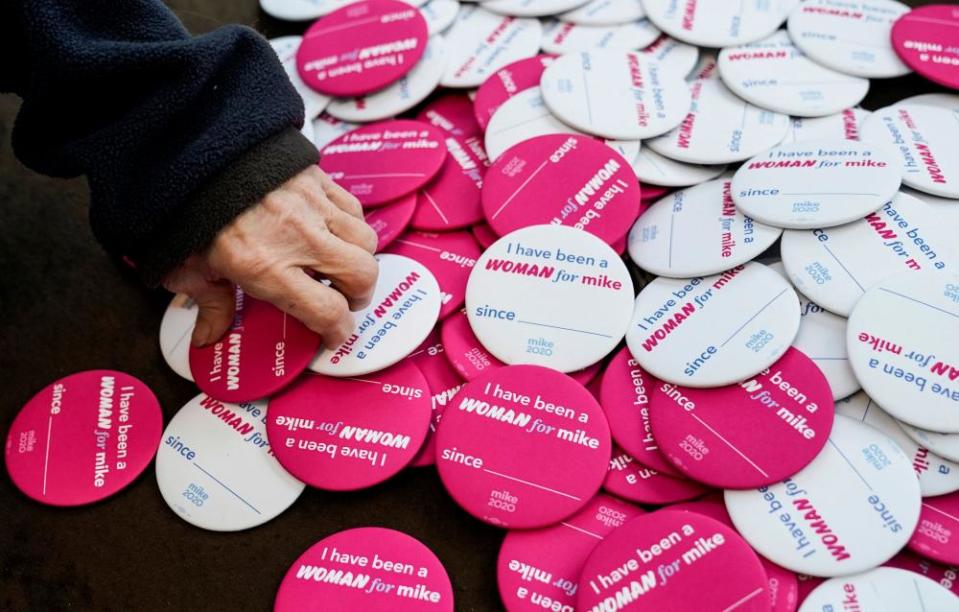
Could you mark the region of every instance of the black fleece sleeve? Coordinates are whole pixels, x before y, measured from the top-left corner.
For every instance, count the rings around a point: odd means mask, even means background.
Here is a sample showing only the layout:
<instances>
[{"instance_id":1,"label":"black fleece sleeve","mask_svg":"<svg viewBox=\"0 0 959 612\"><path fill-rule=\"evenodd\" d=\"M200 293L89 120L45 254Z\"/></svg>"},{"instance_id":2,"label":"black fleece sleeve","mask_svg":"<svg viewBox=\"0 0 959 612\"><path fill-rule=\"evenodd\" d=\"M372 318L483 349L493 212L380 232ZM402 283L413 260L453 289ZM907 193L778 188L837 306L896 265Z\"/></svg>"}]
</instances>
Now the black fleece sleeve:
<instances>
[{"instance_id":1,"label":"black fleece sleeve","mask_svg":"<svg viewBox=\"0 0 959 612\"><path fill-rule=\"evenodd\" d=\"M90 219L95 236L111 253L131 259L146 282L153 284L192 253L204 248L224 225L267 193L317 160L317 150L298 131L304 120L303 104L267 41L251 29L233 25L194 38L159 0L0 0L0 91L13 91L24 99L13 129L13 149L24 164L39 172L58 177L86 176L91 190Z\"/></svg>"}]
</instances>

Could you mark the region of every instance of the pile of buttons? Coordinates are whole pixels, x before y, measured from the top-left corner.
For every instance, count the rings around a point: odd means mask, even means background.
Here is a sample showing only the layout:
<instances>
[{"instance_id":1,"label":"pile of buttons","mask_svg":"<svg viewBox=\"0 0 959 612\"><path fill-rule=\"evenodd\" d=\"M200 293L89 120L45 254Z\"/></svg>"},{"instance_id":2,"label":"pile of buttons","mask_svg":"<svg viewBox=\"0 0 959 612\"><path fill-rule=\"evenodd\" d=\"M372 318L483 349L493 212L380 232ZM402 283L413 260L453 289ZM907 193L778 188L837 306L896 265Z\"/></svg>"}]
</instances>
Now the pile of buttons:
<instances>
[{"instance_id":1,"label":"pile of buttons","mask_svg":"<svg viewBox=\"0 0 959 612\"><path fill-rule=\"evenodd\" d=\"M219 342L199 350L188 345L197 307L186 295L173 298L159 331L162 354L175 372L195 382L200 391L163 429L158 403L142 383L120 372L84 372L53 383L25 406L7 438L7 466L20 489L46 504L73 505L100 500L130 482L155 456L159 492L178 516L201 528L231 532L266 523L294 503L306 486L345 492L374 486L406 469L435 469L452 499L474 518L506 530L495 572L506 610L958 611L959 494L959 95L944 92L913 97L870 113L856 105L884 79L915 72L946 88L959 89L959 6L933 5L913 10L894 0L462 0L261 0L262 9L280 19L314 21L301 36L271 41L305 103L304 133L321 151L320 167L359 199L378 238L379 281L370 307L355 313L356 331L334 350L299 322L238 290L234 325ZM276 609L453 610L453 586L438 558L423 544L397 531L373 527L333 533L304 552L289 568L276 596ZM73 426L78 443L53 446ZM90 461L102 467L92 483L87 476Z\"/></svg>"}]
</instances>

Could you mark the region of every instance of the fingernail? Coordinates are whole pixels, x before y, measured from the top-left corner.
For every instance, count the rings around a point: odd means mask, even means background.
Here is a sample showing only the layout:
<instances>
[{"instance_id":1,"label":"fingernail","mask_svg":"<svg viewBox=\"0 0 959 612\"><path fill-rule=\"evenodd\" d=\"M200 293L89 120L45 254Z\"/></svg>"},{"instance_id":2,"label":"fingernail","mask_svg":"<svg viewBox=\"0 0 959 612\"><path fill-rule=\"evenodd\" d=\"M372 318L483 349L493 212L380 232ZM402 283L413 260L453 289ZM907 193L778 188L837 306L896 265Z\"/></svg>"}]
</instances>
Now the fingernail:
<instances>
[{"instance_id":1,"label":"fingernail","mask_svg":"<svg viewBox=\"0 0 959 612\"><path fill-rule=\"evenodd\" d=\"M191 342L192 342L193 346L199 348L205 346L209 343L210 327L206 321L202 320L198 320L194 329Z\"/></svg>"}]
</instances>

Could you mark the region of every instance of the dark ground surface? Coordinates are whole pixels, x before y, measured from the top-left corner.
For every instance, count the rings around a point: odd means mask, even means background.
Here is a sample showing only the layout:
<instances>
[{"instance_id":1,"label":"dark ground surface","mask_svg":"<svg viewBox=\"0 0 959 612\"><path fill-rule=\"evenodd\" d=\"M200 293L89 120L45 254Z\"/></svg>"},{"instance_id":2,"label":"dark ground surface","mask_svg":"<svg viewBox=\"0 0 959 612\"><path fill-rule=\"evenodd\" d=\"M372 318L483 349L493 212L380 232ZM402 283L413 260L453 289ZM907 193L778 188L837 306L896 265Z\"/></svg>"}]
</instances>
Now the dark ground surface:
<instances>
[{"instance_id":1,"label":"dark ground surface","mask_svg":"<svg viewBox=\"0 0 959 612\"><path fill-rule=\"evenodd\" d=\"M365 491L340 495L308 488L290 510L268 524L240 534L216 534L198 529L177 518L161 499L151 467L127 490L104 502L78 509L54 509L32 502L13 487L4 469L0 475L0 610L114 610L118 611L187 610L269 610L283 573L302 551L330 533L355 526L382 526L401 530L423 541L439 556L453 580L457 610L492 610L500 608L495 583L495 558L503 533L469 517L446 495L433 468L408 470L384 484ZM169 295L145 291L105 256L93 239L87 223L88 195L85 180L54 180L36 175L17 162L10 151L9 136L19 103L14 96L0 95L0 429L3 439L16 412L35 392L56 379L79 370L102 368L125 370L146 382L160 399L167 421L197 391L167 368L160 354L156 335ZM261 14L254 0L176 0L169 2L193 32L200 33L232 21L253 26L269 37L302 32L306 25L284 24ZM914 76L875 82L864 106L872 110L913 94L937 90L936 86Z\"/></svg>"}]
</instances>

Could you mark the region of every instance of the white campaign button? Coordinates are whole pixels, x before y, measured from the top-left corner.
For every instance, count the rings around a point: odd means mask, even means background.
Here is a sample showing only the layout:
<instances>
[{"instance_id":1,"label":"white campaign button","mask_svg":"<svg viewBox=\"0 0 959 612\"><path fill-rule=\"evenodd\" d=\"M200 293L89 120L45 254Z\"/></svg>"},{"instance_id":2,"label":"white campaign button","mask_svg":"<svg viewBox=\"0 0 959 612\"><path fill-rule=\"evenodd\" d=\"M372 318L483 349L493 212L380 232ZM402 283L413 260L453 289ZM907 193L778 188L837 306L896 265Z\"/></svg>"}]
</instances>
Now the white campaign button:
<instances>
[{"instance_id":1,"label":"white campaign button","mask_svg":"<svg viewBox=\"0 0 959 612\"><path fill-rule=\"evenodd\" d=\"M872 78L889 78L907 74L911 71L898 57L891 44L891 31L893 23L911 8L894 0L808 0L795 9L789 16L788 31L794 43L813 60L832 69L851 75Z\"/></svg>"},{"instance_id":2,"label":"white campaign button","mask_svg":"<svg viewBox=\"0 0 959 612\"><path fill-rule=\"evenodd\" d=\"M900 270L955 270L959 263L959 243L955 240L959 227L959 208L952 205L928 203L900 191L893 200L865 218L845 225L826 229L785 231L781 243L782 260L790 279L797 289L821 306L842 316L848 316L856 302L866 289Z\"/></svg>"},{"instance_id":3,"label":"white campaign button","mask_svg":"<svg viewBox=\"0 0 959 612\"><path fill-rule=\"evenodd\" d=\"M357 0L260 0L260 5L264 12L276 18L289 21L303 21L315 19L349 4Z\"/></svg>"},{"instance_id":4,"label":"white campaign button","mask_svg":"<svg viewBox=\"0 0 959 612\"><path fill-rule=\"evenodd\" d=\"M738 382L756 374L773 363L786 352L798 332L800 317L797 294L780 275L762 264L751 262L720 274L704 278L682 279L657 278L646 286L637 297L633 317L626 338L630 351L640 366L657 378L680 385L692 387L714 387Z\"/></svg>"},{"instance_id":5,"label":"white campaign button","mask_svg":"<svg viewBox=\"0 0 959 612\"><path fill-rule=\"evenodd\" d=\"M185 521L202 528L217 531L236 531L263 524L286 510L301 494L305 485L285 471L273 455L266 434L266 401L238 404L223 403L201 394L181 408L166 427L156 459L156 473L158 486L165 501Z\"/></svg>"},{"instance_id":6,"label":"white campaign button","mask_svg":"<svg viewBox=\"0 0 959 612\"><path fill-rule=\"evenodd\" d=\"M721 178L672 193L657 202L637 219L629 234L628 243L629 254L635 263L643 269L658 275L679 278L715 274L752 260L774 243L782 233L781 229L756 222L746 216L733 204L730 179Z\"/></svg>"},{"instance_id":7,"label":"white campaign button","mask_svg":"<svg viewBox=\"0 0 959 612\"><path fill-rule=\"evenodd\" d=\"M855 221L880 208L895 195L900 185L896 159L885 148L846 140L821 140L779 145L749 160L739 168L732 180L732 196L738 208L756 220L777 227L797 229L827 228Z\"/></svg>"},{"instance_id":8,"label":"white campaign button","mask_svg":"<svg viewBox=\"0 0 959 612\"><path fill-rule=\"evenodd\" d=\"M878 110L869 117L864 126L862 139L868 143L885 146L898 154L905 184L921 191L948 198L959 198L959 131L959 108L950 110L926 105L897 105Z\"/></svg>"},{"instance_id":9,"label":"white campaign button","mask_svg":"<svg viewBox=\"0 0 959 612\"><path fill-rule=\"evenodd\" d=\"M807 467L783 482L753 490L726 490L725 497L727 509L736 528L758 553L779 565L796 572L823 577L844 576L870 569L890 559L906 544L918 522L921 503L919 484L908 458L888 436L871 427L837 414L827 445Z\"/></svg>"},{"instance_id":10,"label":"white campaign button","mask_svg":"<svg viewBox=\"0 0 959 612\"><path fill-rule=\"evenodd\" d=\"M885 279L865 292L850 314L847 331L847 340L850 362L863 388L873 399L896 419L923 428L946 433L959 433L959 283L959 275L929 272L916 273L902 272Z\"/></svg>"},{"instance_id":11,"label":"white campaign button","mask_svg":"<svg viewBox=\"0 0 959 612\"><path fill-rule=\"evenodd\" d=\"M698 0L694 2L678 2L674 0L642 0L647 16L661 29L676 38L700 47L726 47L748 43L764 38L776 30L785 20L792 8L798 4L799 0L750 0L742 2L732 2L728 0Z\"/></svg>"},{"instance_id":12,"label":"white campaign button","mask_svg":"<svg viewBox=\"0 0 959 612\"><path fill-rule=\"evenodd\" d=\"M470 325L483 346L506 364L538 364L569 373L597 362L615 348L627 330L632 307L633 287L628 271L619 256L602 240L581 230L557 225L536 225L515 231L501 238L487 249L476 263L466 288L466 306Z\"/></svg>"},{"instance_id":13,"label":"white campaign button","mask_svg":"<svg viewBox=\"0 0 959 612\"><path fill-rule=\"evenodd\" d=\"M540 21L530 18L514 18L496 14L477 6L466 6L461 9L446 36L447 46L447 67L440 84L448 87L477 87L500 68L517 60L533 56L538 52L542 33Z\"/></svg>"},{"instance_id":14,"label":"white campaign button","mask_svg":"<svg viewBox=\"0 0 959 612\"><path fill-rule=\"evenodd\" d=\"M561 120L587 133L607 138L633 140L648 138L662 134L677 126L685 115L690 103L689 88L679 74L667 72L660 63L644 61L640 54L611 50L588 50L562 56L550 64L543 73L540 88L547 107Z\"/></svg>"},{"instance_id":15,"label":"white campaign button","mask_svg":"<svg viewBox=\"0 0 959 612\"><path fill-rule=\"evenodd\" d=\"M788 115L761 109L743 100L734 94L718 79L707 78L693 81L690 85L692 100L689 112L680 125L666 134L650 140L646 144L657 153L678 161L700 164L721 164L745 160L781 142L787 135L790 123Z\"/></svg>"},{"instance_id":16,"label":"white campaign button","mask_svg":"<svg viewBox=\"0 0 959 612\"><path fill-rule=\"evenodd\" d=\"M814 362L826 378L832 392L832 398L836 400L850 396L861 388L850 366L846 344L846 319L831 312L812 302L798 291L801 317L799 330L791 346L800 350ZM788 280L785 267L778 261L767 265Z\"/></svg>"},{"instance_id":17,"label":"white campaign button","mask_svg":"<svg viewBox=\"0 0 959 612\"><path fill-rule=\"evenodd\" d=\"M431 0L419 8L421 13L426 21L429 35L432 36L443 32L449 28L454 22L460 9L460 4L455 0Z\"/></svg>"},{"instance_id":18,"label":"white campaign button","mask_svg":"<svg viewBox=\"0 0 959 612\"><path fill-rule=\"evenodd\" d=\"M905 433L917 443L944 458L955 462L959 462L959 434L950 434L940 433L918 428L900 421L899 424Z\"/></svg>"},{"instance_id":19,"label":"white campaign button","mask_svg":"<svg viewBox=\"0 0 959 612\"><path fill-rule=\"evenodd\" d=\"M590 0L580 7L562 14L559 16L562 21L582 25L604 26L617 25L634 21L641 19L645 15L641 0Z\"/></svg>"},{"instance_id":20,"label":"white campaign button","mask_svg":"<svg viewBox=\"0 0 959 612\"><path fill-rule=\"evenodd\" d=\"M786 144L803 141L822 140L846 140L859 141L863 125L870 112L860 108L847 108L835 114L812 118L792 117L789 132L781 144Z\"/></svg>"},{"instance_id":21,"label":"white campaign button","mask_svg":"<svg viewBox=\"0 0 959 612\"><path fill-rule=\"evenodd\" d=\"M578 8L589 0L488 0L481 3L483 8L496 13L520 17L539 17L553 15Z\"/></svg>"},{"instance_id":22,"label":"white campaign button","mask_svg":"<svg viewBox=\"0 0 959 612\"><path fill-rule=\"evenodd\" d=\"M664 157L647 147L643 147L633 165L634 171L641 182L667 187L683 187L700 184L715 178L722 174L728 168L724 164L710 165L687 164Z\"/></svg>"},{"instance_id":23,"label":"white campaign button","mask_svg":"<svg viewBox=\"0 0 959 612\"><path fill-rule=\"evenodd\" d=\"M542 50L547 53L562 54L596 48L622 50L627 51L641 49L651 44L661 35L661 31L654 26L647 18L623 24L608 26L597 26L579 25L553 20L544 23L541 44Z\"/></svg>"},{"instance_id":24,"label":"white campaign button","mask_svg":"<svg viewBox=\"0 0 959 612\"><path fill-rule=\"evenodd\" d=\"M919 573L892 567L878 567L862 573L844 578L835 578L818 585L802 603L799 612L817 612L829 610L854 610L858 612L956 612L959 608L959 599L947 588Z\"/></svg>"},{"instance_id":25,"label":"white campaign button","mask_svg":"<svg viewBox=\"0 0 959 612\"><path fill-rule=\"evenodd\" d=\"M356 327L350 337L337 349L321 349L309 367L317 373L340 377L356 376L379 371L397 363L409 355L429 334L439 317L442 295L436 278L424 265L408 257L391 254L378 254L379 278L368 308L352 313Z\"/></svg>"},{"instance_id":26,"label":"white campaign button","mask_svg":"<svg viewBox=\"0 0 959 612\"><path fill-rule=\"evenodd\" d=\"M922 497L944 495L959 490L959 465L940 457L908 436L898 421L888 414L864 393L860 392L836 404L836 413L850 417L877 429L891 438L908 457L919 480Z\"/></svg>"},{"instance_id":27,"label":"white campaign button","mask_svg":"<svg viewBox=\"0 0 959 612\"><path fill-rule=\"evenodd\" d=\"M391 85L367 95L353 98L334 98L326 109L329 114L338 119L350 122L368 122L391 118L412 108L424 100L436 89L446 65L443 36L432 36L429 41L423 55L412 70Z\"/></svg>"},{"instance_id":28,"label":"white campaign button","mask_svg":"<svg viewBox=\"0 0 959 612\"><path fill-rule=\"evenodd\" d=\"M901 105L924 105L944 108L948 110L959 110L959 95L947 93L930 93L926 94L922 94L905 98L893 104L896 106Z\"/></svg>"},{"instance_id":29,"label":"white campaign button","mask_svg":"<svg viewBox=\"0 0 959 612\"><path fill-rule=\"evenodd\" d=\"M160 324L159 339L161 353L169 367L177 374L190 381L194 381L189 364L189 350L193 331L199 310L196 302L188 296L183 294L178 294L173 297L164 314Z\"/></svg>"},{"instance_id":30,"label":"white campaign button","mask_svg":"<svg viewBox=\"0 0 959 612\"><path fill-rule=\"evenodd\" d=\"M832 70L810 60L792 41L785 31L780 30L765 39L742 46L723 49L718 57L718 69L723 82L737 95L759 107L796 116L813 117L833 114L862 101L869 89L869 81Z\"/></svg>"}]
</instances>

